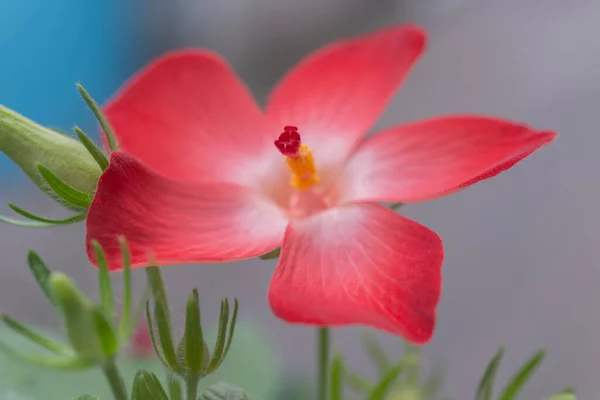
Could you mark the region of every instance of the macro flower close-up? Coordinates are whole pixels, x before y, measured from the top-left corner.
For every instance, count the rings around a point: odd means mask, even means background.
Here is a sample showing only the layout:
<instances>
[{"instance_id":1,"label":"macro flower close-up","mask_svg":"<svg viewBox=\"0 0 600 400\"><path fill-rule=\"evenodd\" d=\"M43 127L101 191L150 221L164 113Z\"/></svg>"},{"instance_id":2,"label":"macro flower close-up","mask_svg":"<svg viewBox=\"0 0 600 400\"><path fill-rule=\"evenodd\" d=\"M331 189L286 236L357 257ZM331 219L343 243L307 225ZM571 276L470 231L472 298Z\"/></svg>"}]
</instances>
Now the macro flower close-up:
<instances>
[{"instance_id":1,"label":"macro flower close-up","mask_svg":"<svg viewBox=\"0 0 600 400\"><path fill-rule=\"evenodd\" d=\"M221 57L207 50L179 50L160 57L131 78L103 108L117 136L119 148L110 154L110 164L101 177L86 219L89 260L96 261L91 241L96 239L105 250L110 270L122 269L119 236L124 235L130 247L133 267L195 263L216 263L257 257L282 247L267 297L275 315L289 322L332 326L362 324L397 334L414 343L427 343L433 335L442 282L443 245L436 232L389 209L389 203L413 203L436 199L503 172L555 138L554 132L534 129L520 123L478 115L451 115L394 126L367 136L424 51L427 37L420 27L406 25L389 27L364 36L335 42L311 54L287 73L271 92L262 110L232 69Z\"/></svg>"}]
</instances>

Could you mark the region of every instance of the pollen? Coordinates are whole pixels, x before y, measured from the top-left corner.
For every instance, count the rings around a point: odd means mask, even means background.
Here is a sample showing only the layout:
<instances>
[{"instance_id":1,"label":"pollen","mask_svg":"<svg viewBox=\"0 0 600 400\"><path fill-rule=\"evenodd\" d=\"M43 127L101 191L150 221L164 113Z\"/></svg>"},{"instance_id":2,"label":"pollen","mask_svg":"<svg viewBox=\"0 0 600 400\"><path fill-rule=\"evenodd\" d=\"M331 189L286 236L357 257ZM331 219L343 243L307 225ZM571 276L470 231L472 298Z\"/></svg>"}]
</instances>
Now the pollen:
<instances>
[{"instance_id":1,"label":"pollen","mask_svg":"<svg viewBox=\"0 0 600 400\"><path fill-rule=\"evenodd\" d=\"M274 143L278 150L286 157L286 161L291 173L290 185L299 190L306 190L319 182L319 179L313 154L311 149L307 145L302 143L297 127L291 126L285 126L284 131Z\"/></svg>"}]
</instances>

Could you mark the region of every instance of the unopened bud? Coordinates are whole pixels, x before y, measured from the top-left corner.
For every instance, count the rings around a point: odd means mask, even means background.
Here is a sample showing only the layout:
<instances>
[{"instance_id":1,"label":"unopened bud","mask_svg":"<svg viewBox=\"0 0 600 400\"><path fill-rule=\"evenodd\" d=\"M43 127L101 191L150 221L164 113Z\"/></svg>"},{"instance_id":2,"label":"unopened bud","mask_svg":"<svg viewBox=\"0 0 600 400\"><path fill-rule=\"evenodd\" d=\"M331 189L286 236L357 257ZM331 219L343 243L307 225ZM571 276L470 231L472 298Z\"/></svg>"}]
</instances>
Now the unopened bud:
<instances>
[{"instance_id":1,"label":"unopened bud","mask_svg":"<svg viewBox=\"0 0 600 400\"><path fill-rule=\"evenodd\" d=\"M55 199L53 192L40 175L37 165L42 164L64 182L81 192L93 195L102 170L85 146L71 137L40 125L17 113L5 107L0 105L0 152L5 154L22 169L29 178L40 188Z\"/></svg>"},{"instance_id":2,"label":"unopened bud","mask_svg":"<svg viewBox=\"0 0 600 400\"><path fill-rule=\"evenodd\" d=\"M92 302L80 292L75 283L63 273L55 272L50 276L50 286L53 296L58 305L63 317L66 331L69 341L73 348L82 359L93 362L99 362L103 357L103 350L96 329L96 321L94 315L94 306Z\"/></svg>"}]
</instances>

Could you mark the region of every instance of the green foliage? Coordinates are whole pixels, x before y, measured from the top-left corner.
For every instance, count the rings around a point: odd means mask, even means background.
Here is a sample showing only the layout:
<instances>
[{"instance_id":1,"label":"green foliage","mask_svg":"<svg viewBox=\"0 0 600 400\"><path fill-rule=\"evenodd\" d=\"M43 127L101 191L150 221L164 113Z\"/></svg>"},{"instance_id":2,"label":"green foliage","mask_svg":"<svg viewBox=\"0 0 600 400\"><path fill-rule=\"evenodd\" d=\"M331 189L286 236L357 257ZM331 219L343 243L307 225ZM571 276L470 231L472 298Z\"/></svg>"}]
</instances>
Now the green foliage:
<instances>
[{"instance_id":1,"label":"green foliage","mask_svg":"<svg viewBox=\"0 0 600 400\"><path fill-rule=\"evenodd\" d=\"M370 400L446 400L450 398L442 396L441 390L443 382L443 376L442 371L434 369L423 379L421 379L422 370L420 353L419 348L407 344L404 354L398 362L394 364L390 361L389 357L372 334L366 334L364 342L364 346L379 374L378 380L372 382L351 371L346 371L345 378L350 389L360 394L360 398L366 398ZM513 375L503 387L498 397L494 397L493 392L497 374L505 349L500 348L488 363L485 369L475 392L475 400L517 400L528 382L541 364L545 355L545 351L539 351L533 354ZM545 400L576 400L573 390L569 388ZM330 400L341 400L342 398L337 395ZM334 364L335 370L343 367Z\"/></svg>"},{"instance_id":2,"label":"green foliage","mask_svg":"<svg viewBox=\"0 0 600 400\"><path fill-rule=\"evenodd\" d=\"M263 332L251 326L240 324L236 330L236 337L227 358L216 372L202 379L200 383L200 393L209 386L221 381L233 382L246 390L254 399L265 400L279 400L274 396L282 379L280 365L270 349L270 345L264 337ZM91 393L103 400L113 399L109 387L100 369L91 369L75 372L56 371L15 359L0 352L0 370L5 372L0 375L0 393L11 391L22 395L24 399L64 400L73 398L85 393ZM169 387L169 381L162 365L156 358L136 359L125 357L118 360L118 365L129 388L139 369L154 373L161 381L166 391ZM31 342L22 336L5 327L0 327L0 341L21 352L31 352ZM39 327L33 327L35 331L56 342L60 342L60 336ZM206 336L210 343L216 337L218 326L206 328ZM43 354L53 354L48 352Z\"/></svg>"}]
</instances>

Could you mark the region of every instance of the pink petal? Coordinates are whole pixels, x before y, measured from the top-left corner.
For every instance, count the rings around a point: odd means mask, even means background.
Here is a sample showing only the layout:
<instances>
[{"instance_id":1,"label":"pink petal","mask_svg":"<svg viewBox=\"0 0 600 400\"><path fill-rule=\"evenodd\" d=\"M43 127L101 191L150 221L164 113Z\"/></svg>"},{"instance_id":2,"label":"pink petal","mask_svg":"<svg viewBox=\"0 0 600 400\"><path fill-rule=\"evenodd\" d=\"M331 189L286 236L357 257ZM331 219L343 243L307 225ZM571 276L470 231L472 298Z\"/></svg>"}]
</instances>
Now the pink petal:
<instances>
[{"instance_id":1,"label":"pink petal","mask_svg":"<svg viewBox=\"0 0 600 400\"><path fill-rule=\"evenodd\" d=\"M220 262L255 257L270 251L280 245L287 222L285 215L277 206L246 187L226 183L201 185L174 181L155 173L131 156L120 152L112 152L109 168L101 176L95 196L87 216L87 249L90 260L96 262L90 244L92 239L98 240L107 253L110 269L114 270L122 268L118 239L119 234L125 236L131 249L133 267L141 267L153 263L165 265L200 262Z\"/></svg>"},{"instance_id":2,"label":"pink petal","mask_svg":"<svg viewBox=\"0 0 600 400\"><path fill-rule=\"evenodd\" d=\"M277 128L269 128L265 118L247 89L223 59L207 51L184 50L167 54L148 65L129 81L106 107L105 112L116 132L121 150L134 155L154 170L168 177L193 182L228 181L238 183L251 181L262 172L257 163L264 159L263 153L279 156L273 147L273 137L279 133Z\"/></svg>"},{"instance_id":3,"label":"pink petal","mask_svg":"<svg viewBox=\"0 0 600 400\"><path fill-rule=\"evenodd\" d=\"M457 191L484 179L492 177L509 168L539 148L550 143L557 135L551 131L536 131L527 126L503 120L474 116L451 116L396 127L367 139L357 150L346 167L341 185L342 201L371 201L414 202L432 199Z\"/></svg>"},{"instance_id":4,"label":"pink petal","mask_svg":"<svg viewBox=\"0 0 600 400\"><path fill-rule=\"evenodd\" d=\"M309 219L292 221L286 232L279 262L270 287L269 298L273 312L279 317L290 322L333 326L355 324L367 325L401 335L412 342L421 343L427 342L432 336L435 323L435 312L440 296L443 249L441 240L433 231L379 205L371 204L348 205L330 209Z\"/></svg>"},{"instance_id":5,"label":"pink petal","mask_svg":"<svg viewBox=\"0 0 600 400\"><path fill-rule=\"evenodd\" d=\"M298 126L302 141L313 148L319 166L335 164L343 160L356 142L368 131L381 115L391 98L408 74L411 68L425 48L425 34L420 28L408 25L391 27L365 36L336 42L310 55L287 74L273 91L267 104L267 114L282 127L286 125Z\"/></svg>"}]
</instances>

